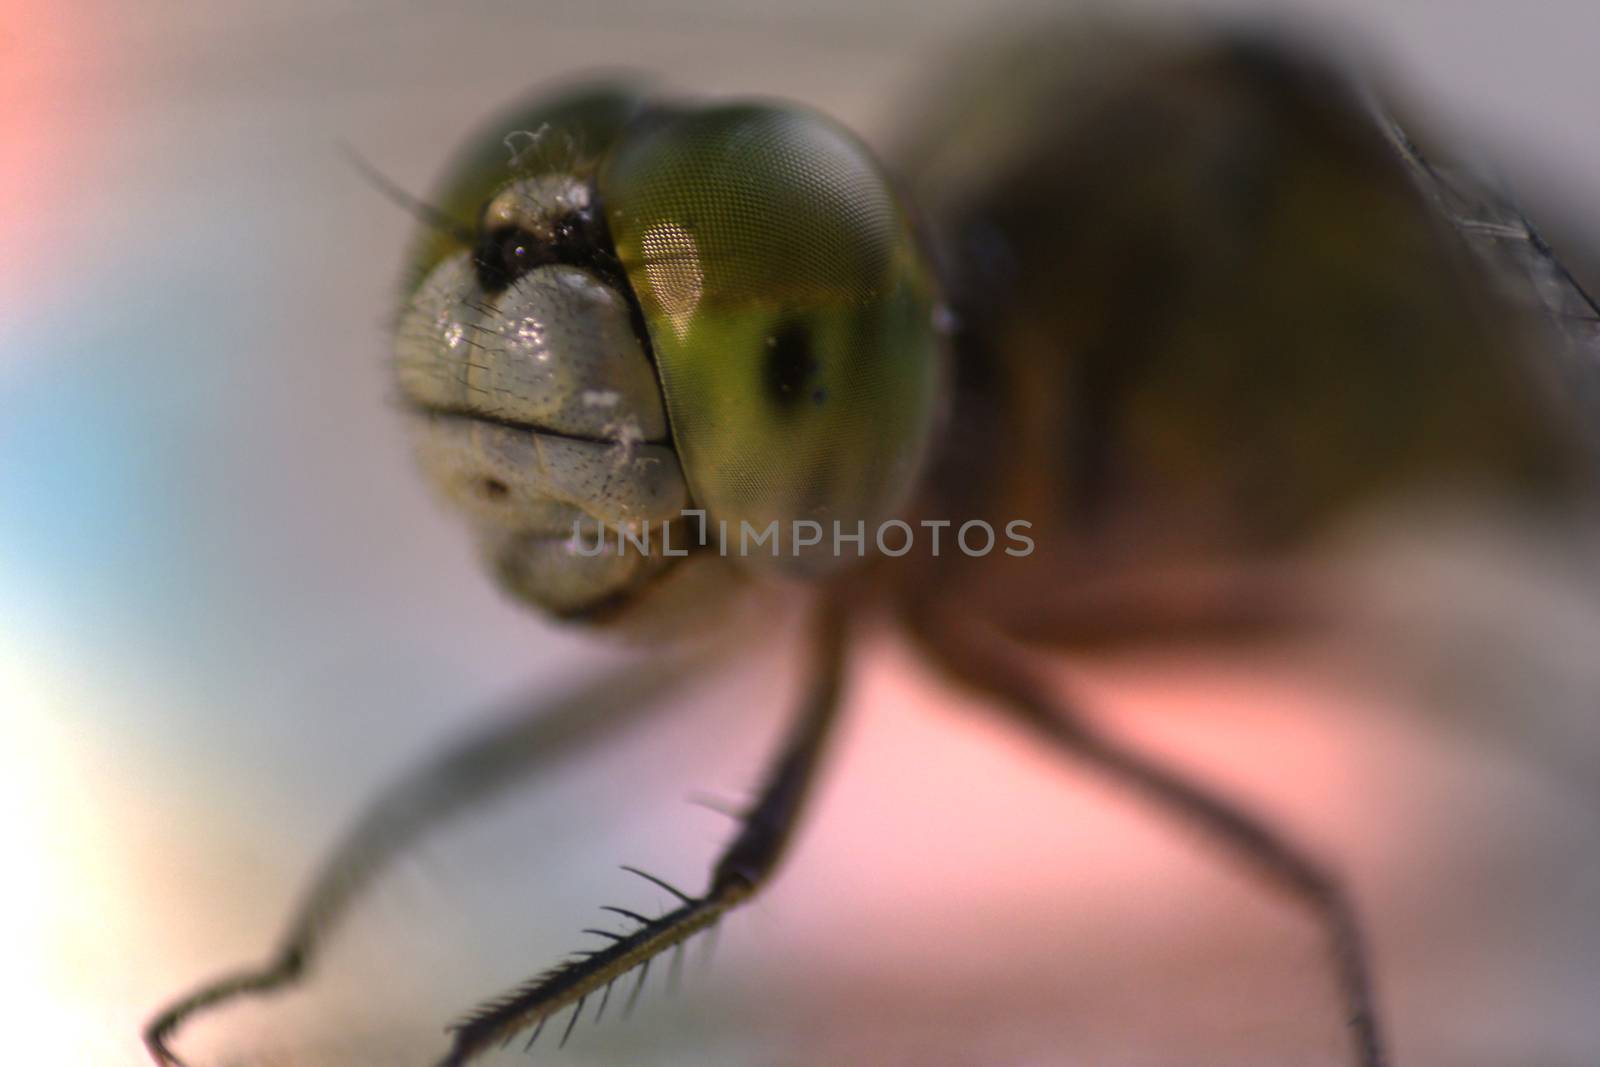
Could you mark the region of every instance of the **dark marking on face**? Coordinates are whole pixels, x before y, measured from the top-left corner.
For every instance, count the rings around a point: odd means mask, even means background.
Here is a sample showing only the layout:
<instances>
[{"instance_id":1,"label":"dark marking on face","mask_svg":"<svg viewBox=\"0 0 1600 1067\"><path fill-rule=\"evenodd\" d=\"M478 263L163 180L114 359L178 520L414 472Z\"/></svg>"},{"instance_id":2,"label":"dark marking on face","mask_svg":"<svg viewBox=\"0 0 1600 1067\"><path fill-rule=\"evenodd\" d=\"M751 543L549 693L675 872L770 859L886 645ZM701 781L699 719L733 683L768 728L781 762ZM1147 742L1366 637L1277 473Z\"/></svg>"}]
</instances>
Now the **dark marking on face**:
<instances>
[{"instance_id":1,"label":"dark marking on face","mask_svg":"<svg viewBox=\"0 0 1600 1067\"><path fill-rule=\"evenodd\" d=\"M503 291L519 277L526 273L542 259L540 243L532 233L518 227L503 227L483 235L473 252L473 262L479 285L488 293L493 294Z\"/></svg>"},{"instance_id":2,"label":"dark marking on face","mask_svg":"<svg viewBox=\"0 0 1600 1067\"><path fill-rule=\"evenodd\" d=\"M479 483L479 491L484 498L490 500L501 500L509 495L509 487L506 483L495 477L485 477Z\"/></svg>"},{"instance_id":3,"label":"dark marking on face","mask_svg":"<svg viewBox=\"0 0 1600 1067\"><path fill-rule=\"evenodd\" d=\"M767 341L763 369L763 384L765 393L773 406L782 411L793 411L808 395L816 404L826 399L826 389L814 382L821 368L814 352L812 332L802 320L794 319L781 322L776 331Z\"/></svg>"},{"instance_id":4,"label":"dark marking on face","mask_svg":"<svg viewBox=\"0 0 1600 1067\"><path fill-rule=\"evenodd\" d=\"M591 211L557 218L540 227L539 234L520 226L502 226L482 233L473 251L473 262L479 286L490 296L501 292L535 267L549 265L568 265L592 270L611 281L619 272L601 223Z\"/></svg>"}]
</instances>

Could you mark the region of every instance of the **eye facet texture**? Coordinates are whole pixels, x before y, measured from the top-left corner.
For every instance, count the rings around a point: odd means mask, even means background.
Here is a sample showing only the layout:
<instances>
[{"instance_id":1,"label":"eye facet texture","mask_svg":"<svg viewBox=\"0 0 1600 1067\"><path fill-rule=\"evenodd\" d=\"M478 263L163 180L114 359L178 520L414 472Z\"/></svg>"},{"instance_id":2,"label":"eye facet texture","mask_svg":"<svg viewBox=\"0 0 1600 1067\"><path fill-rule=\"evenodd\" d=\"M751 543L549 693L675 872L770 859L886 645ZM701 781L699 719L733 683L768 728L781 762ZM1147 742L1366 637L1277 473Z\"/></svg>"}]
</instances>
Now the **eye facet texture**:
<instances>
[{"instance_id":1,"label":"eye facet texture","mask_svg":"<svg viewBox=\"0 0 1600 1067\"><path fill-rule=\"evenodd\" d=\"M909 490L926 446L940 370L932 284L894 194L864 147L832 122L798 107L736 103L661 115L617 143L599 174L599 186L615 248L645 314L674 438L694 499L715 517L758 527L801 519L853 528L890 516ZM826 536L816 555L794 559L786 550L776 564L800 572L818 572L837 559Z\"/></svg>"}]
</instances>

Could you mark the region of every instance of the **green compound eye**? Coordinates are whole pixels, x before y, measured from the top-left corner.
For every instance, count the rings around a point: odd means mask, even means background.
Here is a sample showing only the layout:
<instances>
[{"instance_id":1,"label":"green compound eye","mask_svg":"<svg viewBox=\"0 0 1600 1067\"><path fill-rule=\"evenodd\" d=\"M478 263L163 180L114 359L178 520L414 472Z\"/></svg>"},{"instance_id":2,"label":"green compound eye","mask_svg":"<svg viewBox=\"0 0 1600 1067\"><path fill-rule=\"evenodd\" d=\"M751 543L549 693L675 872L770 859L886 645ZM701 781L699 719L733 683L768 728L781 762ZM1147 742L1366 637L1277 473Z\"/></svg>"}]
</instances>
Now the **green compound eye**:
<instances>
[{"instance_id":1,"label":"green compound eye","mask_svg":"<svg viewBox=\"0 0 1600 1067\"><path fill-rule=\"evenodd\" d=\"M892 191L865 148L838 125L808 110L783 105L734 104L659 115L616 145L599 172L598 188L615 248L644 313L677 450L694 499L714 518L761 528L777 521L783 549L772 565L814 574L855 556L834 554L831 535L835 522L848 533L890 516L909 490L928 438L939 377L932 283ZM823 543L796 559L790 552L791 523L797 519L823 524Z\"/></svg>"}]
</instances>

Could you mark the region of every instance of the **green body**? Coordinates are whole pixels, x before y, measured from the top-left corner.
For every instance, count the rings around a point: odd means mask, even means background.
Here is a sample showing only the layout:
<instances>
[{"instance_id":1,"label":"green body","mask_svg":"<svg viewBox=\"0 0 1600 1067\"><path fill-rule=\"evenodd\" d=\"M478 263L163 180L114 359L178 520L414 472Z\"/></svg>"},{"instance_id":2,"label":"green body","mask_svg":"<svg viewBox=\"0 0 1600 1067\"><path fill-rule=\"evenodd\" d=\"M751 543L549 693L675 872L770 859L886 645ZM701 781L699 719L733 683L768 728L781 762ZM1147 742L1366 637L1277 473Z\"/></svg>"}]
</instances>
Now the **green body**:
<instances>
[{"instance_id":1,"label":"green body","mask_svg":"<svg viewBox=\"0 0 1600 1067\"><path fill-rule=\"evenodd\" d=\"M947 98L935 98L898 154L909 195L929 220L956 320L954 415L917 508L920 515L1031 520L1038 550L1027 559L923 558L902 580L914 587L936 579L971 607L1043 636L1152 625L1154 615L1204 616L1252 601L1252 582L1377 510L1436 505L1559 516L1590 495L1594 470L1549 386L1547 339L1500 296L1451 227L1413 183L1368 104L1324 64L1249 37L1134 36L1094 29L1043 35L965 71L946 71Z\"/></svg>"}]
</instances>

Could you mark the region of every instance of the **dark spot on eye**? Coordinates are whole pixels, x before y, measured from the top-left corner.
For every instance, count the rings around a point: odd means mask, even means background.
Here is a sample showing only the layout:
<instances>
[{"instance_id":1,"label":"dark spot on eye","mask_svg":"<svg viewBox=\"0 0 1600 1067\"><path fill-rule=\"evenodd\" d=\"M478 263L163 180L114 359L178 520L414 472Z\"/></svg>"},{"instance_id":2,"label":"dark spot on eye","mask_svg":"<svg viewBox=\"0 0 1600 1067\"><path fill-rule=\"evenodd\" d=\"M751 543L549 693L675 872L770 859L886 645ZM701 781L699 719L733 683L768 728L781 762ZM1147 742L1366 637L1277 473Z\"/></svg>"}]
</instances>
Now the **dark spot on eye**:
<instances>
[{"instance_id":1,"label":"dark spot on eye","mask_svg":"<svg viewBox=\"0 0 1600 1067\"><path fill-rule=\"evenodd\" d=\"M818 406L825 404L828 398L828 390L824 387L819 387L812 392L811 398L814 404Z\"/></svg>"},{"instance_id":2,"label":"dark spot on eye","mask_svg":"<svg viewBox=\"0 0 1600 1067\"><path fill-rule=\"evenodd\" d=\"M499 479L492 477L485 477L479 483L479 490L484 498L490 500L500 500L508 496L510 491L508 485Z\"/></svg>"},{"instance_id":3,"label":"dark spot on eye","mask_svg":"<svg viewBox=\"0 0 1600 1067\"><path fill-rule=\"evenodd\" d=\"M818 394L825 398L826 390L818 385L813 391L812 382L821 368L814 354L811 332L804 322L797 320L781 322L775 333L768 338L763 369L764 388L768 397L776 407L785 410L794 409L809 393L815 402Z\"/></svg>"}]
</instances>

